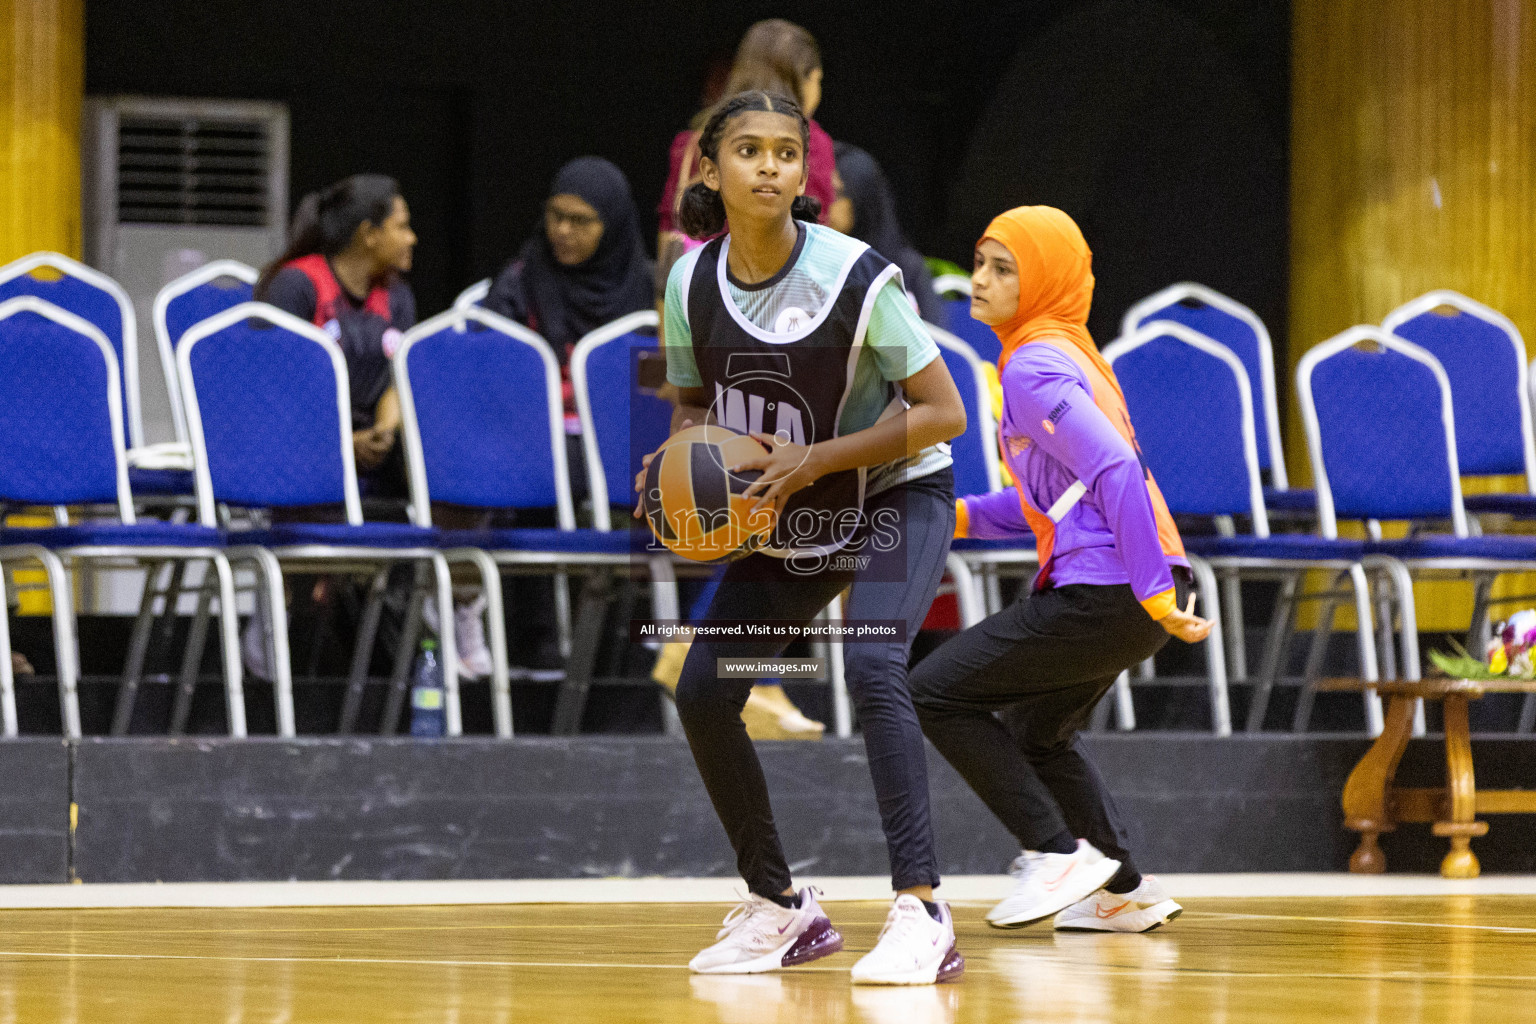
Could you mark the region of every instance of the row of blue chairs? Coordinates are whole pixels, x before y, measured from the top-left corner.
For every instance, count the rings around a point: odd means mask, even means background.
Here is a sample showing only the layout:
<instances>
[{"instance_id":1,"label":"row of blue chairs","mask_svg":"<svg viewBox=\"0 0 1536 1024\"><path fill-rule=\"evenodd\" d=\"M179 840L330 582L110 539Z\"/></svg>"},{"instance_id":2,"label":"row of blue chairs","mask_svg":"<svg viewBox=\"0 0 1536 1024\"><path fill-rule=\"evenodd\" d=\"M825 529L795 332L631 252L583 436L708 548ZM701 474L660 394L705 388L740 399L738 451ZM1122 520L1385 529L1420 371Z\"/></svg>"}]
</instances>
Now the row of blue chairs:
<instances>
[{"instance_id":1,"label":"row of blue chairs","mask_svg":"<svg viewBox=\"0 0 1536 1024\"><path fill-rule=\"evenodd\" d=\"M1393 625L1397 624L1405 679L1420 674L1412 577L1472 578L1477 597L1470 631L1474 642L1486 635L1492 581L1501 572L1528 570L1536 556L1536 538L1482 536L1477 513L1530 514L1532 494L1461 497L1461 474L1518 474L1532 481L1531 420L1523 342L1512 324L1494 311L1452 292L1432 292L1392 313L1382 327L1358 326L1308 351L1298 366L1296 381L1316 488L1313 497L1318 535L1270 534L1267 502L1275 490L1262 486L1263 452L1283 472L1265 366L1267 346L1253 346L1255 316L1228 316L1199 286L1181 285L1159 295L1176 299L1171 307L1149 300L1127 314L1127 333L1105 350L1123 386L1144 453L1175 513L1215 518L1218 535L1186 538L1189 549L1231 580L1253 572L1280 576L1282 586L1248 718L1248 729L1261 727L1295 613L1300 568L1327 568L1353 583L1363 676L1376 679L1378 648L1389 676L1398 674ZM1319 596L1325 607L1304 678L1315 679L1337 595L1331 589ZM1382 521L1409 520L1411 531L1406 539L1383 540ZM1339 519L1363 521L1366 540L1340 540ZM1310 685L1296 707L1294 726L1304 729L1311 710ZM1380 729L1380 705L1368 695L1367 724L1373 733ZM1378 580L1374 643L1367 575ZM1224 599L1226 622L1240 622L1241 604ZM1232 525L1244 516L1251 531L1239 536ZM1520 728L1529 728L1536 708L1526 707Z\"/></svg>"}]
</instances>

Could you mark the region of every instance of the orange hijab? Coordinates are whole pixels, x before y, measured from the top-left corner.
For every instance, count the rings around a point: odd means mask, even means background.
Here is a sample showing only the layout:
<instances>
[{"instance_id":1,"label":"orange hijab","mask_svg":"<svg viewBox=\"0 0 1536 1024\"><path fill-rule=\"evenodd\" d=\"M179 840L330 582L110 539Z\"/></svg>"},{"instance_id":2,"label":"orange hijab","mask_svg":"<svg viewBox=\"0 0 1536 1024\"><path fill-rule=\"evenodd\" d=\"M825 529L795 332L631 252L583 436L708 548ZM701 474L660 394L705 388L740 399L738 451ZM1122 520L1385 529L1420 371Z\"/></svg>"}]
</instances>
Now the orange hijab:
<instances>
[{"instance_id":1,"label":"orange hijab","mask_svg":"<svg viewBox=\"0 0 1536 1024\"><path fill-rule=\"evenodd\" d=\"M1085 371L1095 403L1114 427L1139 454L1126 403L1113 370L1099 352L1086 326L1094 286L1091 251L1074 221L1062 211L1047 206L1017 207L994 218L983 236L1005 246L1017 263L1020 293L1018 310L1012 319L993 328L1002 343L999 371L1019 348L1035 341L1061 347ZM1183 563L1185 555L1181 537L1150 470L1145 476L1164 555ZM1037 540L1041 569L1035 586L1043 586L1049 575L1054 547L1055 523L1028 503L1020 487L1020 506ZM1160 618L1173 606L1173 590L1142 601L1154 618Z\"/></svg>"},{"instance_id":2,"label":"orange hijab","mask_svg":"<svg viewBox=\"0 0 1536 1024\"><path fill-rule=\"evenodd\" d=\"M999 370L1022 345L1046 337L1062 338L1072 343L1118 392L1118 384L1108 363L1102 358L1086 326L1095 283L1091 267L1093 255L1076 223L1061 210L1046 206L1028 206L1012 209L994 218L982 238L995 240L1007 248L1017 264L1020 293L1018 310L1012 319L992 328L1002 342Z\"/></svg>"}]
</instances>

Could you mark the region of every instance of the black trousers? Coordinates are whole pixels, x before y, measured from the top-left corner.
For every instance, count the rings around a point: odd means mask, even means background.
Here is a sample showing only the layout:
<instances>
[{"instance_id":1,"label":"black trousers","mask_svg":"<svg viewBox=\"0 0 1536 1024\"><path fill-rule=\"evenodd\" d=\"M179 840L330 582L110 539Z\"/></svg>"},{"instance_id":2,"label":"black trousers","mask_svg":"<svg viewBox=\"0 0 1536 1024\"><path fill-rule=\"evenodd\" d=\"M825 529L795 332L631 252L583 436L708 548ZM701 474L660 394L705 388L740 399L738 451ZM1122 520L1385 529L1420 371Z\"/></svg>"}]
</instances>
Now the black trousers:
<instances>
[{"instance_id":1,"label":"black trousers","mask_svg":"<svg viewBox=\"0 0 1536 1024\"><path fill-rule=\"evenodd\" d=\"M768 619L808 622L851 583L844 620L905 620L906 640L844 642L845 680L860 723L891 861L894 889L939 883L932 837L923 735L906 685L910 645L926 616L942 576L955 519L951 473L947 469L882 492L864 503L866 524L894 514L899 539L893 548L861 531L849 550L870 560L858 571L832 566L811 576L795 574L782 560L757 553L729 565L704 618L716 621ZM792 885L791 874L777 833L763 770L740 716L755 679L717 679L717 657L775 657L787 646L781 642L725 643L700 639L692 645L677 686L677 708L698 769L737 857L739 872L753 893L772 897Z\"/></svg>"},{"instance_id":2,"label":"black trousers","mask_svg":"<svg viewBox=\"0 0 1536 1024\"><path fill-rule=\"evenodd\" d=\"M1170 637L1140 606L1129 586L1068 585L1030 594L943 644L915 667L911 679L912 693L924 733L1025 849L1034 849L1066 828L1134 872L1121 815L1077 734L1119 673L1155 654ZM1188 588L1176 572L1181 607Z\"/></svg>"}]
</instances>

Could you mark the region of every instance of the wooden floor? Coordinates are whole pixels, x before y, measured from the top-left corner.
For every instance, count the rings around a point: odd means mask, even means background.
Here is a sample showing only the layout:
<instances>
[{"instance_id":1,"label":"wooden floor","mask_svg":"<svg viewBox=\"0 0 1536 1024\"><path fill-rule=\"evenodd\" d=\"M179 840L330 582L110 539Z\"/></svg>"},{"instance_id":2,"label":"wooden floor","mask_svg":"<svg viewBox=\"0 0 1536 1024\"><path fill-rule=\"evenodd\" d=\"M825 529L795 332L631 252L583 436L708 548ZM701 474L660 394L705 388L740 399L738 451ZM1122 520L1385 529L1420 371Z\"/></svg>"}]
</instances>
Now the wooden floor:
<instances>
[{"instance_id":1,"label":"wooden floor","mask_svg":"<svg viewBox=\"0 0 1536 1024\"><path fill-rule=\"evenodd\" d=\"M690 976L683 964L713 936L725 906L640 904L274 909L29 910L0 912L0 1022L174 1022L428 1022L639 1021L735 1024L1019 1022L1352 1022L1388 1024L1529 1021L1536 1010L1536 895L1330 898L1193 899L1181 919L1151 935L1059 935L1042 926L1015 932L995 932L982 923L983 905L958 905L960 944L969 966L961 982L929 989L864 989L850 986L847 969L873 941L886 908L874 903L829 903L849 951L792 972L743 978Z\"/></svg>"}]
</instances>

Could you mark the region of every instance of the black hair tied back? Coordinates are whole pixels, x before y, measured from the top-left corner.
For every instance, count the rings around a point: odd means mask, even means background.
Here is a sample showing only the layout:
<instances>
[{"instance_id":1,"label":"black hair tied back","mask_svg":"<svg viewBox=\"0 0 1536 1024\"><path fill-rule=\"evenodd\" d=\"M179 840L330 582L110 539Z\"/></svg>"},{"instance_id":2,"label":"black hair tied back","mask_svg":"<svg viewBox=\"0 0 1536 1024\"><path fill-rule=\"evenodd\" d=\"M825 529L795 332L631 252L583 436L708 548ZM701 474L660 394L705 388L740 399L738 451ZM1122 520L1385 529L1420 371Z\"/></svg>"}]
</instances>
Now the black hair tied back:
<instances>
[{"instance_id":1,"label":"black hair tied back","mask_svg":"<svg viewBox=\"0 0 1536 1024\"><path fill-rule=\"evenodd\" d=\"M747 91L727 98L716 107L700 132L698 143L701 155L717 162L720 142L730 121L738 115L749 112L783 113L797 120L808 174L809 123L799 105L790 97L761 91ZM686 234L695 239L706 239L720 233L726 227L726 210L720 193L701 182L696 182L684 191L677 215L678 224ZM821 203L814 197L803 195L795 197L791 207L792 218L816 223L821 211Z\"/></svg>"}]
</instances>

